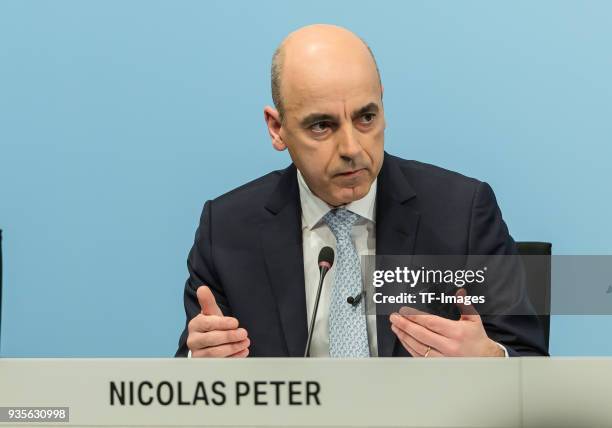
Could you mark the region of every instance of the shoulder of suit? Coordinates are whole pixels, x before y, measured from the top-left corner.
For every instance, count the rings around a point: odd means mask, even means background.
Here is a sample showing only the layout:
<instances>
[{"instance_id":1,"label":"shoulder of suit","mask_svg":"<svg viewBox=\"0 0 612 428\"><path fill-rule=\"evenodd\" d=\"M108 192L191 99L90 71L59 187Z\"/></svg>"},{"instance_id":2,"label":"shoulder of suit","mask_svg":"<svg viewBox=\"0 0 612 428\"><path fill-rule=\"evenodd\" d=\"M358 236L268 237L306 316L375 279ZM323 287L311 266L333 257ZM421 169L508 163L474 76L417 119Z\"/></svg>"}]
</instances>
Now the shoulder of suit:
<instances>
[{"instance_id":1,"label":"shoulder of suit","mask_svg":"<svg viewBox=\"0 0 612 428\"><path fill-rule=\"evenodd\" d=\"M396 161L411 185L415 186L418 194L418 188L423 186L428 187L446 187L455 188L474 189L480 185L481 181L475 178L467 176L458 172L447 169L431 164L414 160L404 159L389 155L389 157Z\"/></svg>"},{"instance_id":2,"label":"shoulder of suit","mask_svg":"<svg viewBox=\"0 0 612 428\"><path fill-rule=\"evenodd\" d=\"M236 210L259 207L263 207L263 205L269 196L275 189L281 177L288 172L289 168L277 170L255 179L229 191L215 198L211 201L217 209L226 208Z\"/></svg>"}]
</instances>

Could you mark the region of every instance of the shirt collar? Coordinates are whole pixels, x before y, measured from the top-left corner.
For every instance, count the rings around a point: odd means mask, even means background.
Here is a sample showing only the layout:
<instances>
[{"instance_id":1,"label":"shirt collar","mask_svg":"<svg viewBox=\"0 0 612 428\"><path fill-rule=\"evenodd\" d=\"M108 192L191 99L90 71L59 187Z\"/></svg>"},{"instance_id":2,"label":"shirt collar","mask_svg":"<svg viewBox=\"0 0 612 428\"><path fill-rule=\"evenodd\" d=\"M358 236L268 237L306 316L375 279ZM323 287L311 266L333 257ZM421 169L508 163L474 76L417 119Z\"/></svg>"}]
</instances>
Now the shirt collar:
<instances>
[{"instance_id":1,"label":"shirt collar","mask_svg":"<svg viewBox=\"0 0 612 428\"><path fill-rule=\"evenodd\" d=\"M301 206L302 210L302 226L312 230L320 223L322 219L333 207L329 205L312 192L305 181L303 176L299 170L297 170ZM362 218L375 223L375 207L377 187L377 177L372 184L367 194L361 199L351 202L343 207L357 214Z\"/></svg>"}]
</instances>

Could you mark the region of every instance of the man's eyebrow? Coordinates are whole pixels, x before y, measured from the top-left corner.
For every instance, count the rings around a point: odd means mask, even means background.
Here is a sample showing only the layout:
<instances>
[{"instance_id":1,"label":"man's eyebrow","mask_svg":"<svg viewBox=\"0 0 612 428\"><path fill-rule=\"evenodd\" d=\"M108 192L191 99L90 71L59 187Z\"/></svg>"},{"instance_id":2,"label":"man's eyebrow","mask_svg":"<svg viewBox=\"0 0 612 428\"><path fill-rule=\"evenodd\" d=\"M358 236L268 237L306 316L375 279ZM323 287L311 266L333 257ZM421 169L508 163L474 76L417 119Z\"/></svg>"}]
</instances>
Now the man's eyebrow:
<instances>
[{"instance_id":1,"label":"man's eyebrow","mask_svg":"<svg viewBox=\"0 0 612 428\"><path fill-rule=\"evenodd\" d=\"M352 115L352 119L354 119L365 114L370 113L378 113L379 111L379 106L374 102L372 102L358 109L353 111Z\"/></svg>"},{"instance_id":2,"label":"man's eyebrow","mask_svg":"<svg viewBox=\"0 0 612 428\"><path fill-rule=\"evenodd\" d=\"M334 115L323 113L313 113L308 115L304 118L300 122L303 127L307 127L315 123L320 122L326 121L331 122L338 122L338 117Z\"/></svg>"},{"instance_id":3,"label":"man's eyebrow","mask_svg":"<svg viewBox=\"0 0 612 428\"><path fill-rule=\"evenodd\" d=\"M300 123L302 127L308 127L315 123L320 122L338 122L338 116L325 113L311 113L301 120ZM366 105L352 112L352 120L364 114L371 113L379 113L379 106L375 102L371 102Z\"/></svg>"}]
</instances>

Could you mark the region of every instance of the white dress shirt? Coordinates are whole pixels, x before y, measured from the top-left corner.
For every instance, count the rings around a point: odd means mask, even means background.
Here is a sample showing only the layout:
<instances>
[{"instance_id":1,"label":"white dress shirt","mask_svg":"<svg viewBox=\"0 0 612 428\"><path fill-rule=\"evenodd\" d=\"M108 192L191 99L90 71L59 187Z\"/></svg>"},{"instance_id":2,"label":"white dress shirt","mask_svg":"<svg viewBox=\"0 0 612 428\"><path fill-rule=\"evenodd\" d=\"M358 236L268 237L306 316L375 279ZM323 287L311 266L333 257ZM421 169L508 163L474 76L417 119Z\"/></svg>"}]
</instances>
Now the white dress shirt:
<instances>
[{"instance_id":1,"label":"white dress shirt","mask_svg":"<svg viewBox=\"0 0 612 428\"><path fill-rule=\"evenodd\" d=\"M318 256L321 249L326 246L336 249L336 238L322 218L333 208L312 193L298 169L298 178L302 216L302 227L304 270L308 327L310 324L315 302L319 279ZM375 207L376 197L377 179L372 184L367 195L361 199L348 204L344 207L360 216L352 229L351 235L354 244L359 255L374 255L376 246ZM335 264L325 277L316 318L310 351L310 357L329 357L329 315L332 289L335 273ZM378 356L377 345L376 322L376 315L367 315L367 321L368 339L371 357Z\"/></svg>"}]
</instances>

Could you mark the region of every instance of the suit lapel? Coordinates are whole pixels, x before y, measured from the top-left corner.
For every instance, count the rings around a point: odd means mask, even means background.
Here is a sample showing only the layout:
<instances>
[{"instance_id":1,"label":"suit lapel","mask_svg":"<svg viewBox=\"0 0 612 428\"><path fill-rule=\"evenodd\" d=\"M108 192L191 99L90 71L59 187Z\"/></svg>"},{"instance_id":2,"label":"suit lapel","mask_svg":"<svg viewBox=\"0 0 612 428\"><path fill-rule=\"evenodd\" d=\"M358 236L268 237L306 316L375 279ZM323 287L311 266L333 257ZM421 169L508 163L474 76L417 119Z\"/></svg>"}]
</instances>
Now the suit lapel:
<instances>
[{"instance_id":1,"label":"suit lapel","mask_svg":"<svg viewBox=\"0 0 612 428\"><path fill-rule=\"evenodd\" d=\"M282 330L284 334L288 357L303 356L307 338L307 323L302 243L301 216L297 178L295 165L290 165L283 173L275 190L265 205L269 218L262 223L261 238L267 272L278 309Z\"/></svg>"},{"instance_id":2,"label":"suit lapel","mask_svg":"<svg viewBox=\"0 0 612 428\"><path fill-rule=\"evenodd\" d=\"M396 158L385 153L384 162L378 177L376 216L376 254L381 256L388 255L408 255L413 254L420 214L414 207L416 194L398 164ZM396 338L390 327L389 315L379 315L377 319L377 331L378 353L380 357L388 357L392 356Z\"/></svg>"}]
</instances>

